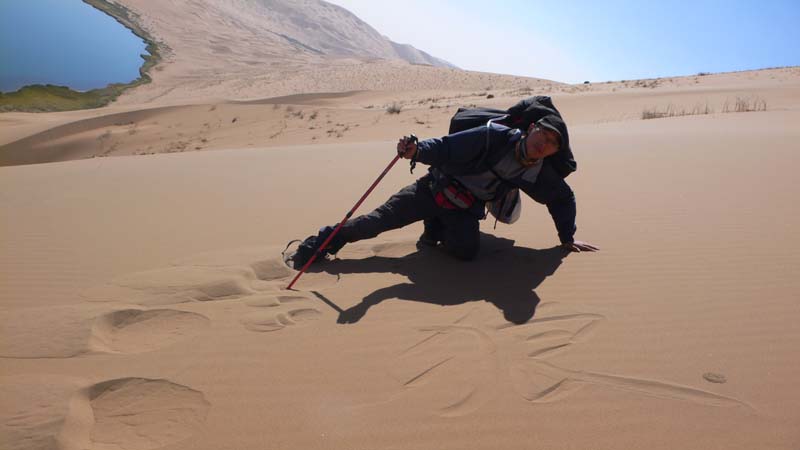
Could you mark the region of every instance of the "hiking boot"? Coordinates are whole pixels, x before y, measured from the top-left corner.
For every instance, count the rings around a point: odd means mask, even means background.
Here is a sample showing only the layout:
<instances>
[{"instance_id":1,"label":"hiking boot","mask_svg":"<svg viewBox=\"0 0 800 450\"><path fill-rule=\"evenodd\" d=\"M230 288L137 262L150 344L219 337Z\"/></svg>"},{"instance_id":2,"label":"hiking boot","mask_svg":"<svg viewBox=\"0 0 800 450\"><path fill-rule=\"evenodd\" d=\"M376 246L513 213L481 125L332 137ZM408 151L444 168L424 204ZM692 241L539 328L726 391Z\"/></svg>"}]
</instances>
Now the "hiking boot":
<instances>
[{"instance_id":1,"label":"hiking boot","mask_svg":"<svg viewBox=\"0 0 800 450\"><path fill-rule=\"evenodd\" d=\"M315 236L310 236L303 241L294 252L290 252L284 253L284 260L286 264L296 270L300 270L313 256L328 237L333 231L335 227L327 226L320 229L319 234ZM346 243L339 236L335 236L328 244L321 254L314 262L318 262L326 256L336 254Z\"/></svg>"}]
</instances>

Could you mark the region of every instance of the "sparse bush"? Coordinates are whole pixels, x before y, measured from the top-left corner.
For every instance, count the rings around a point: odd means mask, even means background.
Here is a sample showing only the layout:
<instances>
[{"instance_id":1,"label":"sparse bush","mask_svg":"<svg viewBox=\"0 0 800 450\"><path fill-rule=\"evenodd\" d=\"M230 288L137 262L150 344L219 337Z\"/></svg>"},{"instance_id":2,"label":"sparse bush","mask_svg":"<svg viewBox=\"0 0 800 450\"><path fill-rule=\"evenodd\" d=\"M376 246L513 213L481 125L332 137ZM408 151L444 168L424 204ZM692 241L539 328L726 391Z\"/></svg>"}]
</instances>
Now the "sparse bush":
<instances>
[{"instance_id":1,"label":"sparse bush","mask_svg":"<svg viewBox=\"0 0 800 450\"><path fill-rule=\"evenodd\" d=\"M489 94L485 97L488 99L491 99L495 97L493 94Z\"/></svg>"},{"instance_id":2,"label":"sparse bush","mask_svg":"<svg viewBox=\"0 0 800 450\"><path fill-rule=\"evenodd\" d=\"M394 102L386 108L386 112L389 114L400 114L400 113L402 109L402 105L401 105L396 102Z\"/></svg>"},{"instance_id":3,"label":"sparse bush","mask_svg":"<svg viewBox=\"0 0 800 450\"><path fill-rule=\"evenodd\" d=\"M294 117L301 119L305 118L304 117L304 113L302 110L294 111L292 108L291 112L287 107L287 114L284 116L285 118Z\"/></svg>"}]
</instances>

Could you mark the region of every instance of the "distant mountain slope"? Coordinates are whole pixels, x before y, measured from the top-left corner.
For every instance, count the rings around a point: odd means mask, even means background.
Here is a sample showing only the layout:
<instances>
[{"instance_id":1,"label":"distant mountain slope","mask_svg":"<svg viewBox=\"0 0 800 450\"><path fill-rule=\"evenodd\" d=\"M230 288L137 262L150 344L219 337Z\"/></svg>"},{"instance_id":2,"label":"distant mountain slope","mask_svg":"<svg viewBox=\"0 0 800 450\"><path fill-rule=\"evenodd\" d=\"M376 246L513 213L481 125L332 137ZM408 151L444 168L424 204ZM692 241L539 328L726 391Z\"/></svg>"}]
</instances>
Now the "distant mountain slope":
<instances>
[{"instance_id":1,"label":"distant mountain slope","mask_svg":"<svg viewBox=\"0 0 800 450\"><path fill-rule=\"evenodd\" d=\"M455 66L407 44L399 44L391 41L369 25L344 8L321 0L242 0L255 6L254 11L260 12L259 18L265 27L302 51L332 56L379 58L384 59L399 59L412 63L454 68Z\"/></svg>"},{"instance_id":2,"label":"distant mountain slope","mask_svg":"<svg viewBox=\"0 0 800 450\"><path fill-rule=\"evenodd\" d=\"M400 91L421 90L485 90L495 88L521 89L554 84L548 80L465 71L414 47L393 42L344 8L318 0L94 0L108 2L149 35L158 47L163 60L149 73L153 82L128 91L116 100L116 105L147 104L171 105L228 100L250 100L294 94L364 90Z\"/></svg>"}]
</instances>

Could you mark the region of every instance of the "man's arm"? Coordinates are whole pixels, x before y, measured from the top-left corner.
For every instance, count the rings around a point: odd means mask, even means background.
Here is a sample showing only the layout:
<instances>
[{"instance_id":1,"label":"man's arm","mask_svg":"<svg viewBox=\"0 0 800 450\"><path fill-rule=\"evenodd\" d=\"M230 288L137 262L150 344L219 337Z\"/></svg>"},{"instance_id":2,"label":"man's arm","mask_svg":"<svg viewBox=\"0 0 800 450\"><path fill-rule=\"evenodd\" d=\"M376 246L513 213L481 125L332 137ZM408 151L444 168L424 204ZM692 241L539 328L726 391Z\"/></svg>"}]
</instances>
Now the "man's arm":
<instances>
[{"instance_id":1,"label":"man's arm","mask_svg":"<svg viewBox=\"0 0 800 450\"><path fill-rule=\"evenodd\" d=\"M587 251L596 251L600 248L586 242L575 240L574 236L576 229L575 221L576 215L576 205L574 193L564 179L559 176L549 164L545 163L540 172L536 182L532 185L522 186L523 191L537 202L546 205L558 231L559 238L564 248L570 251L578 252Z\"/></svg>"},{"instance_id":2,"label":"man's arm","mask_svg":"<svg viewBox=\"0 0 800 450\"><path fill-rule=\"evenodd\" d=\"M458 165L468 163L481 157L486 149L486 127L482 126L441 137L423 140L418 143L416 154L416 161L432 166L439 167L449 163Z\"/></svg>"},{"instance_id":3,"label":"man's arm","mask_svg":"<svg viewBox=\"0 0 800 450\"><path fill-rule=\"evenodd\" d=\"M558 232L559 239L562 244L570 244L574 242L574 235L576 231L576 205L574 193L564 179L562 179L548 163L544 163L535 183L527 186L522 186L523 191L538 203L546 205Z\"/></svg>"}]
</instances>

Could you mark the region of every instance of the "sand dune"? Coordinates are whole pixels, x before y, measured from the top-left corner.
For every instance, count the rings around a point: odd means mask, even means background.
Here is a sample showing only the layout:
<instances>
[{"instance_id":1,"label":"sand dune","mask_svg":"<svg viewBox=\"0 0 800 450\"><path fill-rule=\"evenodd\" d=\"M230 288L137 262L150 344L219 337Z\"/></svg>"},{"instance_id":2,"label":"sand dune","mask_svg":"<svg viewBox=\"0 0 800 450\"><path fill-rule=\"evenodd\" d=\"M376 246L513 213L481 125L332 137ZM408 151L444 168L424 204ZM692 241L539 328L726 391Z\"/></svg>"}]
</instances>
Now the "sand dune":
<instances>
[{"instance_id":1,"label":"sand dune","mask_svg":"<svg viewBox=\"0 0 800 450\"><path fill-rule=\"evenodd\" d=\"M0 148L0 165L15 165L121 155L143 155L219 149L343 142L368 142L376 140L390 140L413 131L421 137L439 136L447 131L449 119L459 107L473 105L506 109L528 94L551 94L572 124L624 122L641 119L644 111L723 114L726 107L733 109L738 98L753 104L762 101L771 111L792 109L800 100L800 71L796 69L775 69L766 71L667 79L660 81L658 86L645 88L630 82L573 87L540 85L535 89L493 89L478 91L359 91L301 94L242 101L162 107L148 107L99 115L95 112L84 114L91 117L72 121L26 137L10 131L6 139L10 141ZM393 105L400 109L399 114L388 114L387 109ZM35 121L35 115L27 115L26 120Z\"/></svg>"},{"instance_id":2,"label":"sand dune","mask_svg":"<svg viewBox=\"0 0 800 450\"><path fill-rule=\"evenodd\" d=\"M500 448L797 449L800 444L799 327L800 260L794 248L800 223L794 174L800 130L800 68L788 68L738 73L574 85L386 61L294 56L278 45L253 69L243 62L254 46L235 47L239 31L225 31L220 10L237 8L238 0L179 21L185 9L206 3L124 1L173 52L152 84L128 93L109 109L65 113L0 115L0 442L0 449L209 449ZM396 137L412 132L424 137L443 135L456 107L470 105L507 107L524 96L551 94L567 120L579 170L568 178L578 201L578 237L601 246L600 253L568 254L561 249L547 209L524 198L522 219L512 226L482 221L481 252L473 263L457 262L435 248L417 248L418 224L350 245L303 276L292 291L284 289L296 272L284 265L281 253L288 241L314 234L320 226L337 223L394 155ZM421 175L400 164L390 171L358 212L366 212ZM226 58L213 59L206 41L189 39L192 19L217 24L208 34ZM725 112L737 98L765 102L766 111ZM643 112L678 115L643 121ZM206 65L190 71L192 57Z\"/></svg>"},{"instance_id":3,"label":"sand dune","mask_svg":"<svg viewBox=\"0 0 800 450\"><path fill-rule=\"evenodd\" d=\"M3 232L4 375L14 386L33 374L57 372L87 380L42 401L54 407L89 386L119 383L144 399L138 428L125 431L97 414L74 433L65 418L48 428L3 428L10 448L33 448L21 436L37 436L35 443L69 436L99 449L115 444L139 449L171 442L181 448L253 447L266 440L279 448L372 446L392 447L401 436L408 447L482 448L494 441L513 449L537 445L610 448L644 442L650 447L792 448L796 442L796 380L800 369L790 356L800 341L795 327L798 260L790 245L798 225L791 174L797 131L788 126L800 112L793 110L683 117L573 126L582 169L570 179L578 197L580 234L603 246L599 254L566 256L555 247L555 233L544 209L526 201L521 223L494 229L486 222L480 259L470 264L457 263L435 251L415 249L417 226L346 247L339 257L301 278L295 293L282 290L293 273L279 262L284 243L338 219L391 155L391 142L278 147L116 158L2 168ZM414 176L401 169L392 172L363 208L373 207ZM164 422L149 411L184 413ZM749 184L755 169L771 176ZM325 184L298 183L297 173ZM708 373L726 378L723 384L708 382ZM276 195L292 185L296 195Z\"/></svg>"}]
</instances>

